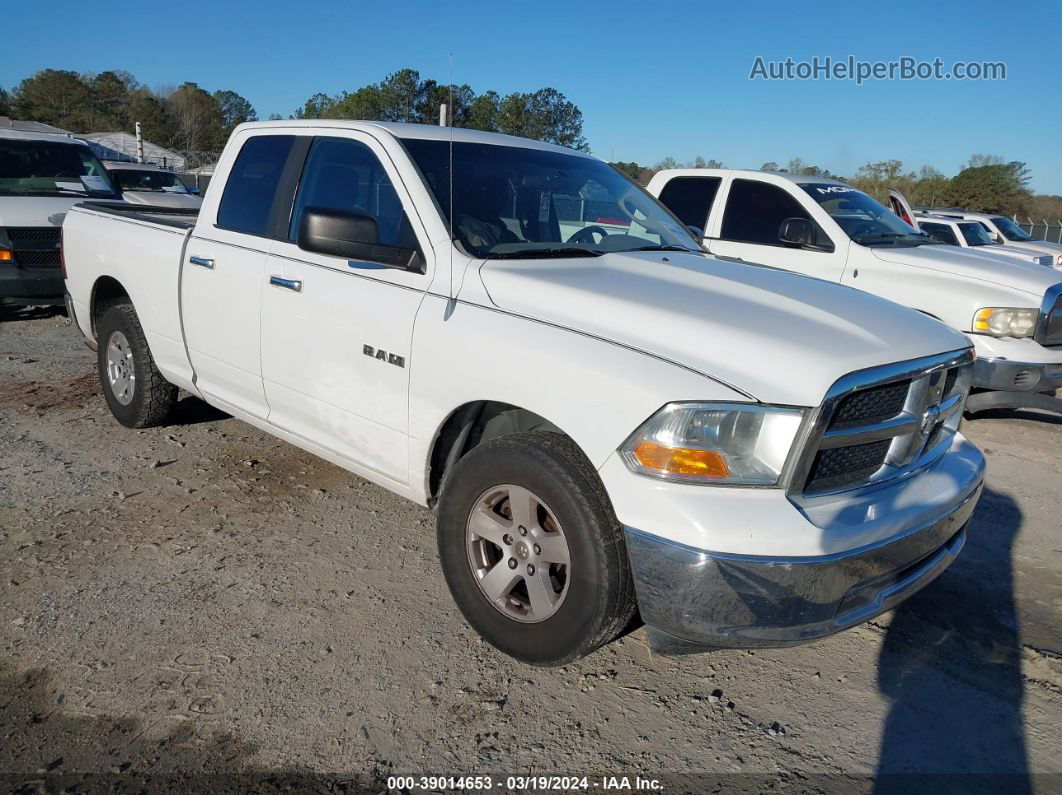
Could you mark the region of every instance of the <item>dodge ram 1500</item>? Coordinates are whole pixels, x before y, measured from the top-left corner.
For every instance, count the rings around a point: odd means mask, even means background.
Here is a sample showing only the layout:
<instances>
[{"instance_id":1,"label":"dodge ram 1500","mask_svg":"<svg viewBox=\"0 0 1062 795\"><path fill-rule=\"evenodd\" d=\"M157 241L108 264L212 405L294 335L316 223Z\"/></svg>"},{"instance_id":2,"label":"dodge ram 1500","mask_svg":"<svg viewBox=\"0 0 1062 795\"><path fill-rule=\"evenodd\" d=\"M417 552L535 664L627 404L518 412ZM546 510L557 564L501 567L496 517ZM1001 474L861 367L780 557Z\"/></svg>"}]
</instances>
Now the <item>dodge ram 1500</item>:
<instances>
[{"instance_id":1,"label":"dodge ram 1500","mask_svg":"<svg viewBox=\"0 0 1062 795\"><path fill-rule=\"evenodd\" d=\"M927 316L845 286L709 256L676 218L642 189L597 158L548 144L492 134L427 126L337 121L274 121L241 125L231 137L199 214L140 205L120 209L86 201L68 214L63 227L70 309L97 358L105 399L118 422L135 428L164 423L180 389L437 512L437 540L443 575L464 617L490 643L522 661L559 665L615 638L639 610L654 647L668 653L720 646L784 645L809 641L870 619L928 584L957 557L982 486L984 457L957 431L975 360L968 339Z\"/></svg>"}]
</instances>

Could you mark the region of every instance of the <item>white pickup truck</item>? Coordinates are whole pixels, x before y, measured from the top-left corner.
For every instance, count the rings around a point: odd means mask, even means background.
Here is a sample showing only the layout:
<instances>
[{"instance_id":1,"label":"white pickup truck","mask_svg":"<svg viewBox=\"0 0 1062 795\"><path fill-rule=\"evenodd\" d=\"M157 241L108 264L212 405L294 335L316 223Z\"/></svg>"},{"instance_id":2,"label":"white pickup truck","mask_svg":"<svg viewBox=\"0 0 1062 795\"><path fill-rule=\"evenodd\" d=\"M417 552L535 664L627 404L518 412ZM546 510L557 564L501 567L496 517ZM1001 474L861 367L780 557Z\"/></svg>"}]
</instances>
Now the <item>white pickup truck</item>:
<instances>
[{"instance_id":1,"label":"white pickup truck","mask_svg":"<svg viewBox=\"0 0 1062 795\"><path fill-rule=\"evenodd\" d=\"M984 458L957 430L974 365L968 339L932 319L858 291L789 273L710 258L676 218L641 189L597 158L539 142L441 127L337 121L276 121L242 125L233 133L198 216L143 206L118 210L87 201L66 216L64 242L71 311L97 358L106 401L120 423L133 427L164 423L179 388L422 505L435 505L441 570L464 617L489 642L520 660L547 665L571 660L614 638L639 609L655 649L675 652L711 647L802 643L844 629L887 610L935 578L957 556L982 485Z\"/></svg>"},{"instance_id":2,"label":"white pickup truck","mask_svg":"<svg viewBox=\"0 0 1062 795\"><path fill-rule=\"evenodd\" d=\"M973 253L938 242L919 232L867 194L841 182L811 176L727 169L683 169L660 171L647 188L700 236L706 249L718 257L781 268L856 288L910 306L966 334L977 354L973 384L978 392L969 398L968 411L1029 407L1062 413L1062 401L1053 395L1062 384L1062 273L1035 263Z\"/></svg>"}]
</instances>

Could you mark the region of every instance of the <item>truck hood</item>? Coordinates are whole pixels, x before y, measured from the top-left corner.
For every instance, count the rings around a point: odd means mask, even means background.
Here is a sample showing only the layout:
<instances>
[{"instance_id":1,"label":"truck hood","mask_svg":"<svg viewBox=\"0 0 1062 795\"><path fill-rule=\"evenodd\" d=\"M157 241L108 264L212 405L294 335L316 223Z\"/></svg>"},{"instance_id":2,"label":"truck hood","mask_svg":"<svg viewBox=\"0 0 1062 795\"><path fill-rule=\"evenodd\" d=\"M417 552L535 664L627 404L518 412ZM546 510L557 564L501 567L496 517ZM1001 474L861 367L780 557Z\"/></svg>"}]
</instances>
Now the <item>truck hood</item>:
<instances>
[{"instance_id":1,"label":"truck hood","mask_svg":"<svg viewBox=\"0 0 1062 795\"><path fill-rule=\"evenodd\" d=\"M65 213L77 203L88 200L88 197L78 196L63 197L15 196L2 195L0 199L0 227L24 227L61 226Z\"/></svg>"},{"instance_id":2,"label":"truck hood","mask_svg":"<svg viewBox=\"0 0 1062 795\"><path fill-rule=\"evenodd\" d=\"M1040 252L1057 256L1062 254L1062 244L1047 241L1035 240L1029 241L1008 241L1005 245L1009 247L1013 247L1018 248L1023 251Z\"/></svg>"},{"instance_id":3,"label":"truck hood","mask_svg":"<svg viewBox=\"0 0 1062 795\"><path fill-rule=\"evenodd\" d=\"M927 245L923 246L899 248L884 247L870 249L874 256L883 261L944 272L963 278L973 279L1027 293L1036 299L1035 303L1039 304L1047 288L1059 282L1059 273L1054 269L1006 256L975 252L948 245Z\"/></svg>"},{"instance_id":4,"label":"truck hood","mask_svg":"<svg viewBox=\"0 0 1062 795\"><path fill-rule=\"evenodd\" d=\"M479 272L490 300L501 309L603 338L679 364L733 387L760 401L805 406L816 406L836 379L855 370L968 347L967 338L929 317L880 298L836 284L775 269L741 264L693 254L634 252L564 260L487 260Z\"/></svg>"},{"instance_id":5,"label":"truck hood","mask_svg":"<svg viewBox=\"0 0 1062 795\"><path fill-rule=\"evenodd\" d=\"M187 208L198 209L202 204L202 199L192 194L158 191L127 191L123 191L123 197L127 203L170 208Z\"/></svg>"}]
</instances>

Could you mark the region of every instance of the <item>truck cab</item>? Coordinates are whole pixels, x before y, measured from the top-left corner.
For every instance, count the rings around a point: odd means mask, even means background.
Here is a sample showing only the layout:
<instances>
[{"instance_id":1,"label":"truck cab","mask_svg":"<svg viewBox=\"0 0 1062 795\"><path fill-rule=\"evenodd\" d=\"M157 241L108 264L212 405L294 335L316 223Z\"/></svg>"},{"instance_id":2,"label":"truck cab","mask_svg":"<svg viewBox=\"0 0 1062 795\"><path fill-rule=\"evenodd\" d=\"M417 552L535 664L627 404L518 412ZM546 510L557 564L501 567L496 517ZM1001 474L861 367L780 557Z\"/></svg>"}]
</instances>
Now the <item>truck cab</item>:
<instances>
[{"instance_id":1,"label":"truck cab","mask_svg":"<svg viewBox=\"0 0 1062 795\"><path fill-rule=\"evenodd\" d=\"M1062 410L1062 402L1052 395L1062 383L1062 273L1035 263L970 253L968 249L941 244L915 228L866 193L844 183L815 176L728 169L678 169L658 172L647 188L692 229L698 230L706 250L721 258L788 270L862 290L913 308L966 334L978 354L973 386L983 393L971 396L968 409L1034 407L1055 412Z\"/></svg>"},{"instance_id":2,"label":"truck cab","mask_svg":"<svg viewBox=\"0 0 1062 795\"><path fill-rule=\"evenodd\" d=\"M914 220L917 228L936 241L968 250L968 253L977 253L1009 258L1024 262L1046 267L1054 267L1054 256L1036 253L1016 247L996 242L985 227L977 221L964 219L942 214L916 214Z\"/></svg>"},{"instance_id":3,"label":"truck cab","mask_svg":"<svg viewBox=\"0 0 1062 795\"><path fill-rule=\"evenodd\" d=\"M67 211L75 204L86 199L118 201L122 197L119 190L100 162L85 143L63 135L24 131L0 125L0 304L19 305L62 305L65 291L61 269L61 225Z\"/></svg>"}]
</instances>

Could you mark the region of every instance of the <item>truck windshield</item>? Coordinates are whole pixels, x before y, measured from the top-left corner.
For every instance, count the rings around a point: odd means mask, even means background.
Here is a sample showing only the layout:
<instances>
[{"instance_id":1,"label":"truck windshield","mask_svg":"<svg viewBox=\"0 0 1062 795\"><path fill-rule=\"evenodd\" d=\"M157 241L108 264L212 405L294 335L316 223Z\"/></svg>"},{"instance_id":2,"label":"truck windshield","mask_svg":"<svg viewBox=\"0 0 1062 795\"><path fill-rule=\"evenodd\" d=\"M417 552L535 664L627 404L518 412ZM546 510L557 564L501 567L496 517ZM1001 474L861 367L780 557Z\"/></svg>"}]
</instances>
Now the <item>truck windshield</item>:
<instances>
[{"instance_id":1,"label":"truck windshield","mask_svg":"<svg viewBox=\"0 0 1062 795\"><path fill-rule=\"evenodd\" d=\"M1003 216L995 216L990 219L1008 240L1015 241L1031 241L1034 239L1030 235L1011 219Z\"/></svg>"},{"instance_id":2,"label":"truck windshield","mask_svg":"<svg viewBox=\"0 0 1062 795\"><path fill-rule=\"evenodd\" d=\"M0 139L0 194L27 196L77 196L118 198L118 192L106 170L86 146L79 143L64 143L41 140L24 140Z\"/></svg>"},{"instance_id":3,"label":"truck windshield","mask_svg":"<svg viewBox=\"0 0 1062 795\"><path fill-rule=\"evenodd\" d=\"M848 186L829 184L806 183L800 185L837 223L854 242L867 246L917 246L936 242L908 225L893 212L867 194Z\"/></svg>"},{"instance_id":4,"label":"truck windshield","mask_svg":"<svg viewBox=\"0 0 1062 795\"><path fill-rule=\"evenodd\" d=\"M520 258L592 256L619 251L662 250L703 251L690 233L666 208L606 163L589 157L524 147L454 141L452 158L454 173L451 210L450 145L449 141L405 138L402 142L425 178L446 219L452 223L454 237L472 255L487 258Z\"/></svg>"},{"instance_id":5,"label":"truck windshield","mask_svg":"<svg viewBox=\"0 0 1062 795\"><path fill-rule=\"evenodd\" d=\"M957 224L957 225L965 240L969 246L985 246L996 245L986 229L979 222L966 222Z\"/></svg>"},{"instance_id":6,"label":"truck windshield","mask_svg":"<svg viewBox=\"0 0 1062 795\"><path fill-rule=\"evenodd\" d=\"M189 189L172 172L157 171L146 169L142 170L117 168L109 172L124 191L151 192L189 193Z\"/></svg>"}]
</instances>

